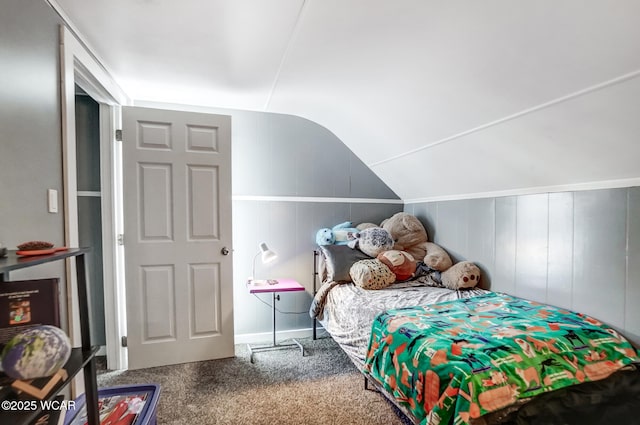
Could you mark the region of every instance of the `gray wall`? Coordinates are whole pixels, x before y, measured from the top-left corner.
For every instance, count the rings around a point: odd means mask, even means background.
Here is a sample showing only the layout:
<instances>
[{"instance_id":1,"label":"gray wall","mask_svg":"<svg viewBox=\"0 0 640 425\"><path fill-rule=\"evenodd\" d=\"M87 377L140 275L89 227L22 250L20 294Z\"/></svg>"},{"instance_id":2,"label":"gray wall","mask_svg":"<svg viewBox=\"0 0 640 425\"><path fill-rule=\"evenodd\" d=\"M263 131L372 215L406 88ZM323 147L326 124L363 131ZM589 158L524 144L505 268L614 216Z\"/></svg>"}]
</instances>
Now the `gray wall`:
<instances>
[{"instance_id":1,"label":"gray wall","mask_svg":"<svg viewBox=\"0 0 640 425\"><path fill-rule=\"evenodd\" d=\"M302 118L268 113L231 111L217 111L232 115L232 152L233 162L232 181L233 201L234 263L234 305L235 331L236 335L271 332L271 309L246 291L246 279L252 272L252 263L260 242L265 241L279 256L278 261L268 265L256 264L256 278L285 277L296 278L306 288L306 292L284 294L277 303L278 310L302 314L277 314L277 331L310 328L312 324L308 314L313 288L312 274L316 232L319 228L332 226L345 221L377 223L403 209L403 202L333 134L323 127ZM357 201L370 199L391 200L396 199L395 203ZM270 296L260 295L262 299L270 303ZM335 202L336 198L348 198L343 202ZM275 197L267 200L258 197Z\"/></svg>"},{"instance_id":2,"label":"gray wall","mask_svg":"<svg viewBox=\"0 0 640 425\"><path fill-rule=\"evenodd\" d=\"M355 223L368 222L378 222L402 210L402 204L327 203L322 202L235 201L233 205L234 225L234 313L236 334L247 334L271 331L271 309L246 291L246 278L251 275L253 258L258 251L258 244L262 241L266 241L271 249L277 252L278 260L272 264L263 265L258 261L256 265L256 279L293 277L307 289L304 293L292 293L283 295L277 305L280 310L292 312L300 312L302 314L277 314L277 331L311 328L312 324L308 312L313 292L313 251L316 247L315 234L319 228L326 227L348 220ZM259 296L264 300L271 302L270 296Z\"/></svg>"},{"instance_id":3,"label":"gray wall","mask_svg":"<svg viewBox=\"0 0 640 425\"><path fill-rule=\"evenodd\" d=\"M407 204L404 210L421 218L427 228L430 238L445 248L456 261L467 260L476 262L483 270L482 287L586 313L595 317L622 331L636 343L640 344L640 311L637 306L640 295L640 187L529 195L494 198Z\"/></svg>"},{"instance_id":4,"label":"gray wall","mask_svg":"<svg viewBox=\"0 0 640 425\"><path fill-rule=\"evenodd\" d=\"M233 164L233 195L332 197L399 199L397 195L385 184L332 133L324 127L302 118L288 115L268 113L227 110L215 110L232 116Z\"/></svg>"},{"instance_id":5,"label":"gray wall","mask_svg":"<svg viewBox=\"0 0 640 425\"><path fill-rule=\"evenodd\" d=\"M61 130L59 78L59 20L53 11L41 0L3 0L0 9L0 126L0 226L0 243L14 250L16 245L27 240L47 240L59 246L64 244L62 204ZM50 277L61 276L62 295L60 299L65 300L64 262L56 262L11 274L12 279ZM52 214L47 212L47 189L58 189L60 213ZM66 317L66 309L63 304L60 317Z\"/></svg>"}]
</instances>

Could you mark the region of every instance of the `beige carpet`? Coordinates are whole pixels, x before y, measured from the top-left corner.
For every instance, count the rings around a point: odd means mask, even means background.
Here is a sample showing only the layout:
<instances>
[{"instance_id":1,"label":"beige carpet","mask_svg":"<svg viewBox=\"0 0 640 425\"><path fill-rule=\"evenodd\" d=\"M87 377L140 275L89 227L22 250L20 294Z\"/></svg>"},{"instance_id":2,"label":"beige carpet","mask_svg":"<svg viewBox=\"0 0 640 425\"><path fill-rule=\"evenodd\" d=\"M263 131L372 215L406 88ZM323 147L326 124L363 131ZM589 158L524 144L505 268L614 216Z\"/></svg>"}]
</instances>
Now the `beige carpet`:
<instances>
[{"instance_id":1,"label":"beige carpet","mask_svg":"<svg viewBox=\"0 0 640 425\"><path fill-rule=\"evenodd\" d=\"M305 346L306 354L303 358L298 349L261 352L254 354L254 364L250 363L246 345L236 345L236 358L120 372L99 371L98 382L101 388L119 385L154 383L161 385L161 393L157 416L159 425L208 424L337 424L353 425L364 424L408 424L407 419L397 414L395 408L378 393L364 389L363 376L331 338L324 338L314 341L309 338L299 340Z\"/></svg>"}]
</instances>

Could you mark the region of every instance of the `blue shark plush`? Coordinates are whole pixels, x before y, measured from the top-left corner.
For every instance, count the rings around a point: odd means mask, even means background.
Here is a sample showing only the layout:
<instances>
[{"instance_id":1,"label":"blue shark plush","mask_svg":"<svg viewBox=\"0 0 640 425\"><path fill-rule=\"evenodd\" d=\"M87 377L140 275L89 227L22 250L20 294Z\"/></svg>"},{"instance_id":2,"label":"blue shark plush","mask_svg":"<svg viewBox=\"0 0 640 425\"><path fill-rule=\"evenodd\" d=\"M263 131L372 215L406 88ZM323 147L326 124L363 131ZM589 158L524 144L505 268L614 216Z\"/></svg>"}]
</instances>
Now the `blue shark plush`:
<instances>
[{"instance_id":1,"label":"blue shark plush","mask_svg":"<svg viewBox=\"0 0 640 425\"><path fill-rule=\"evenodd\" d=\"M345 245L350 241L355 239L355 235L359 230L353 226L352 222L348 221L334 226L331 228L323 228L318 231L316 235L316 243L321 246L334 244L339 245Z\"/></svg>"}]
</instances>

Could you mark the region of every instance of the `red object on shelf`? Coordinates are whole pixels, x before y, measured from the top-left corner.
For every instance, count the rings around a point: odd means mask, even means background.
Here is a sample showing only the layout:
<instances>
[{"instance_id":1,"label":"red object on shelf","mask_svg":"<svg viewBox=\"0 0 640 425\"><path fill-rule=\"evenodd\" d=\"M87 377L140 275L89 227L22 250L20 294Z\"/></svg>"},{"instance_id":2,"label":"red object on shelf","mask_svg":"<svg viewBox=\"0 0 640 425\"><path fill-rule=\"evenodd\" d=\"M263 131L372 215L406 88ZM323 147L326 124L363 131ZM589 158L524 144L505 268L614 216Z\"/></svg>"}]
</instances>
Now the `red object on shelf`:
<instances>
[{"instance_id":1,"label":"red object on shelf","mask_svg":"<svg viewBox=\"0 0 640 425\"><path fill-rule=\"evenodd\" d=\"M32 256L47 255L55 253L55 252L66 251L70 248L67 247L53 247L53 248L34 250L19 250L15 252L19 256Z\"/></svg>"},{"instance_id":2,"label":"red object on shelf","mask_svg":"<svg viewBox=\"0 0 640 425\"><path fill-rule=\"evenodd\" d=\"M28 250L16 251L17 256L35 256L52 254L56 252L57 251L53 248L49 249L35 250Z\"/></svg>"}]
</instances>

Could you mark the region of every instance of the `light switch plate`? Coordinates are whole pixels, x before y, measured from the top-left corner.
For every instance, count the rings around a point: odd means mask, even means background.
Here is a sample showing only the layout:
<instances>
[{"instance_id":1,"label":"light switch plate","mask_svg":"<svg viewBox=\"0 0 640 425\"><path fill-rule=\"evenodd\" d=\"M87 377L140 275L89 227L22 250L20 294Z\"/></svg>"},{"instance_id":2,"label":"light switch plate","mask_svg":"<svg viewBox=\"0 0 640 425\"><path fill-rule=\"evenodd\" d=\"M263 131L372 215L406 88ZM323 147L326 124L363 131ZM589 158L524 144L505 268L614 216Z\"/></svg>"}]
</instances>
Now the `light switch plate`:
<instances>
[{"instance_id":1,"label":"light switch plate","mask_svg":"<svg viewBox=\"0 0 640 425\"><path fill-rule=\"evenodd\" d=\"M48 212L51 213L58 213L58 191L54 189L48 189Z\"/></svg>"}]
</instances>

